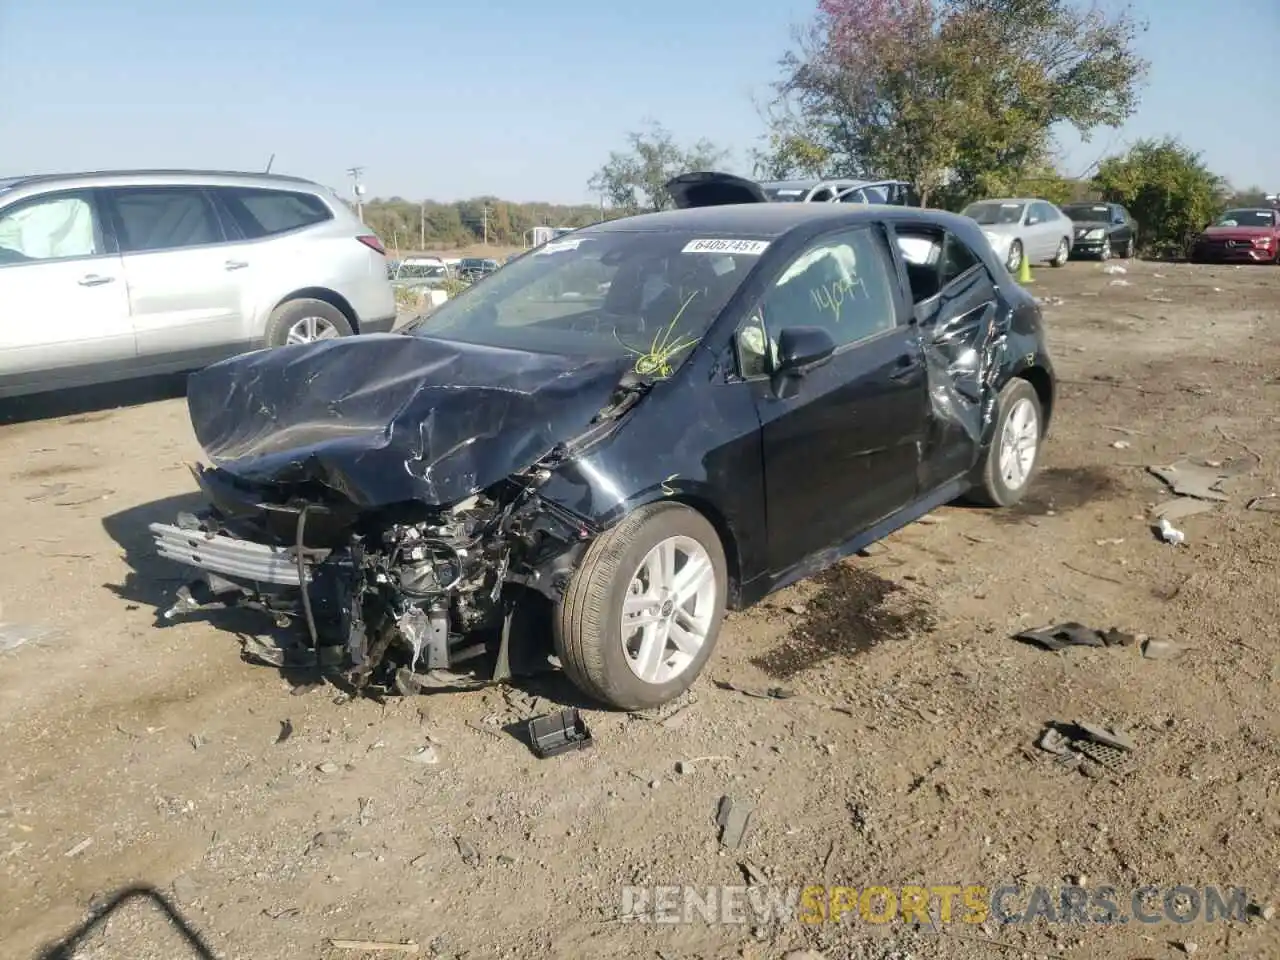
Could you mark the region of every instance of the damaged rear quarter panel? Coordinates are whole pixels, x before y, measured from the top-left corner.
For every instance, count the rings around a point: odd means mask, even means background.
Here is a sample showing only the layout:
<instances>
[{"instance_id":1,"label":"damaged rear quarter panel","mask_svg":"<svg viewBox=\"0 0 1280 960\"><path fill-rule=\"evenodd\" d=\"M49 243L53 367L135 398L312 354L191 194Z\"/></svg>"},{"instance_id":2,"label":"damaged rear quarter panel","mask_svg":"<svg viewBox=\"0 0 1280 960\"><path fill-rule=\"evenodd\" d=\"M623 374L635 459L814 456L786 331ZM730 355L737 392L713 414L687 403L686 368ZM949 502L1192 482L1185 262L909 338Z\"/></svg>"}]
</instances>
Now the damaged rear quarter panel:
<instances>
[{"instance_id":1,"label":"damaged rear quarter panel","mask_svg":"<svg viewBox=\"0 0 1280 960\"><path fill-rule=\"evenodd\" d=\"M760 426L752 393L741 384L725 383L711 352L699 349L674 379L657 382L618 428L601 441L560 464L538 494L586 520L597 529L608 528L642 505L663 500L682 502L704 514L720 532L734 586L764 572L766 559L765 494Z\"/></svg>"}]
</instances>

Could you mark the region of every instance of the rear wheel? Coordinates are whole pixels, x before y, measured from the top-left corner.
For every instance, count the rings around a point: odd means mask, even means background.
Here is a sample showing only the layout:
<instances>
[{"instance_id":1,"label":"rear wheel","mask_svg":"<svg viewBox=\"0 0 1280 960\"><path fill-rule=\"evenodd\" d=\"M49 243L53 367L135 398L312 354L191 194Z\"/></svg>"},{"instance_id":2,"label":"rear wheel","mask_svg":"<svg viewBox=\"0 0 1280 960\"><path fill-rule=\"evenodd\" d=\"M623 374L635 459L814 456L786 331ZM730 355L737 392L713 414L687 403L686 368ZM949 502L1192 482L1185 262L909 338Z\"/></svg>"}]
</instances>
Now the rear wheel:
<instances>
[{"instance_id":1,"label":"rear wheel","mask_svg":"<svg viewBox=\"0 0 1280 960\"><path fill-rule=\"evenodd\" d=\"M565 673L585 693L618 709L654 708L679 696L693 683L712 654L724 616L728 582L724 553L714 527L699 513L680 504L662 503L642 507L590 544L558 607L553 638Z\"/></svg>"},{"instance_id":2,"label":"rear wheel","mask_svg":"<svg viewBox=\"0 0 1280 960\"><path fill-rule=\"evenodd\" d=\"M1064 237L1060 242L1056 255L1050 262L1051 266L1057 268L1065 266L1068 261L1070 253L1070 243L1068 239Z\"/></svg>"},{"instance_id":3,"label":"rear wheel","mask_svg":"<svg viewBox=\"0 0 1280 960\"><path fill-rule=\"evenodd\" d=\"M1125 259L1132 259L1135 254L1135 239L1131 236L1126 242L1122 256Z\"/></svg>"},{"instance_id":4,"label":"rear wheel","mask_svg":"<svg viewBox=\"0 0 1280 960\"><path fill-rule=\"evenodd\" d=\"M353 335L351 324L340 310L327 302L310 298L302 298L285 302L276 308L268 321L265 333L265 340L268 346L277 347L286 345L308 343Z\"/></svg>"},{"instance_id":5,"label":"rear wheel","mask_svg":"<svg viewBox=\"0 0 1280 960\"><path fill-rule=\"evenodd\" d=\"M1006 266L1010 273L1016 273L1021 266L1023 255L1023 247L1021 241L1016 239L1012 241L1006 261Z\"/></svg>"},{"instance_id":6,"label":"rear wheel","mask_svg":"<svg viewBox=\"0 0 1280 960\"><path fill-rule=\"evenodd\" d=\"M1016 377L1004 387L998 398L996 423L991 442L979 467L975 488L968 498L985 506L1005 507L1017 504L1025 494L1036 465L1043 431L1043 414L1038 395L1030 382Z\"/></svg>"}]
</instances>

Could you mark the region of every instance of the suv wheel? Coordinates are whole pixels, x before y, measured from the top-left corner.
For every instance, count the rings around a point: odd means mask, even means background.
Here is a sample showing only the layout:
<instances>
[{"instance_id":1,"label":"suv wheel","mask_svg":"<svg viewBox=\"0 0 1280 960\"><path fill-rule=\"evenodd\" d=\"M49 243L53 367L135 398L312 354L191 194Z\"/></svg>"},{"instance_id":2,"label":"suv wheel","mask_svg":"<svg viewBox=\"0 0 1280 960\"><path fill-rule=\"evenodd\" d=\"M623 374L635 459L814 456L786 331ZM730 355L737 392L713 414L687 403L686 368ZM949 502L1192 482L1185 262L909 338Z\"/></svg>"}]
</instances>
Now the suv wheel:
<instances>
[{"instance_id":1,"label":"suv wheel","mask_svg":"<svg viewBox=\"0 0 1280 960\"><path fill-rule=\"evenodd\" d=\"M682 504L660 503L642 507L591 543L558 606L554 636L557 653L569 678L585 693L618 709L643 709L659 706L681 695L694 681L713 652L724 615L728 583L726 563L717 532L703 516Z\"/></svg>"},{"instance_id":2,"label":"suv wheel","mask_svg":"<svg viewBox=\"0 0 1280 960\"><path fill-rule=\"evenodd\" d=\"M317 299L305 298L285 302L276 308L268 321L264 338L268 346L277 347L286 345L307 343L349 336L354 332L349 322L343 313L331 304Z\"/></svg>"}]
</instances>

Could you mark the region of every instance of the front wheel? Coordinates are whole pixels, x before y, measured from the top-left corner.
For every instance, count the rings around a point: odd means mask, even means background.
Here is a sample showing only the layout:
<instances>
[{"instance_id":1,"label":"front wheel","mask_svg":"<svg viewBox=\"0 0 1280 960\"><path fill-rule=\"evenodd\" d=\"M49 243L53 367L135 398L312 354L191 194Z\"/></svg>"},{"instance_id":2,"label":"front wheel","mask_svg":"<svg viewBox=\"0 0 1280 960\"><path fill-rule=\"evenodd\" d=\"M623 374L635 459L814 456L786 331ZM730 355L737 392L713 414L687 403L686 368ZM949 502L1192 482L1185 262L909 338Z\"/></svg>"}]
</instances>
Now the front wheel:
<instances>
[{"instance_id":1,"label":"front wheel","mask_svg":"<svg viewBox=\"0 0 1280 960\"><path fill-rule=\"evenodd\" d=\"M591 543L558 606L554 636L557 654L568 677L585 693L613 707L627 710L657 707L679 696L694 682L712 653L724 618L728 585L726 562L718 533L700 513L677 503L660 503L643 506Z\"/></svg>"},{"instance_id":2,"label":"front wheel","mask_svg":"<svg viewBox=\"0 0 1280 960\"><path fill-rule=\"evenodd\" d=\"M1023 256L1023 249L1021 241L1016 239L1012 241L1006 261L1006 267L1010 273L1016 274L1021 265Z\"/></svg>"},{"instance_id":3,"label":"front wheel","mask_svg":"<svg viewBox=\"0 0 1280 960\"><path fill-rule=\"evenodd\" d=\"M1112 249L1110 239L1104 239L1100 254L1100 260L1104 262L1110 260L1112 256Z\"/></svg>"},{"instance_id":4,"label":"front wheel","mask_svg":"<svg viewBox=\"0 0 1280 960\"><path fill-rule=\"evenodd\" d=\"M1070 253L1070 244L1068 238L1063 238L1060 243L1055 258L1050 261L1050 265L1055 268L1060 268L1066 265L1068 261Z\"/></svg>"},{"instance_id":5,"label":"front wheel","mask_svg":"<svg viewBox=\"0 0 1280 960\"><path fill-rule=\"evenodd\" d=\"M1024 497L1036 465L1043 431L1043 411L1037 394L1029 381L1016 377L1004 387L998 398L996 422L991 442L980 465L976 485L969 498L985 506L1006 507L1016 504Z\"/></svg>"},{"instance_id":6,"label":"front wheel","mask_svg":"<svg viewBox=\"0 0 1280 960\"><path fill-rule=\"evenodd\" d=\"M1126 242L1122 256L1125 259L1131 259L1135 256L1136 248L1135 239L1131 236Z\"/></svg>"}]
</instances>

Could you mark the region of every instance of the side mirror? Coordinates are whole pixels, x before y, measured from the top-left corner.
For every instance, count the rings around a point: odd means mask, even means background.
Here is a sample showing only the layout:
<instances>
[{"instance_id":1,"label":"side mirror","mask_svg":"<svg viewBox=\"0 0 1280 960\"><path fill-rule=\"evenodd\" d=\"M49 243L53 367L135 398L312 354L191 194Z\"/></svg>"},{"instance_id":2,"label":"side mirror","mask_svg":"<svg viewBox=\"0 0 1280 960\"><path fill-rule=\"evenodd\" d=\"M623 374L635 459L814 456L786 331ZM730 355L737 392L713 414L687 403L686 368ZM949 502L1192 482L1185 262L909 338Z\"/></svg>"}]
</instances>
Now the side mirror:
<instances>
[{"instance_id":1,"label":"side mirror","mask_svg":"<svg viewBox=\"0 0 1280 960\"><path fill-rule=\"evenodd\" d=\"M782 377L798 376L829 359L835 351L835 344L830 334L822 327L800 326L783 329L778 337L778 358L774 373Z\"/></svg>"}]
</instances>

